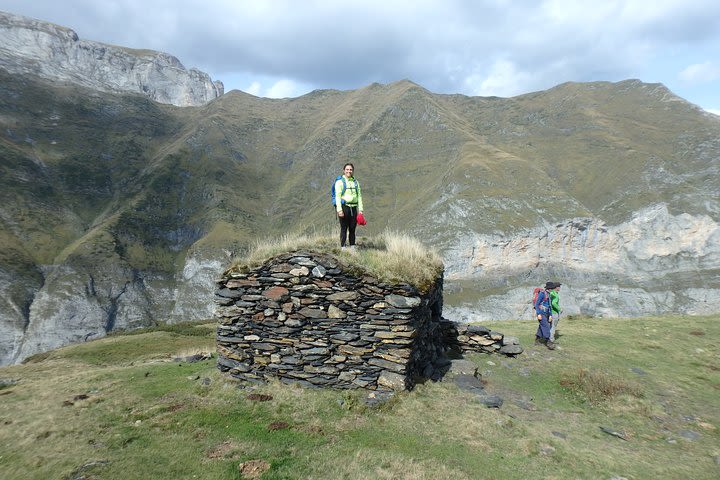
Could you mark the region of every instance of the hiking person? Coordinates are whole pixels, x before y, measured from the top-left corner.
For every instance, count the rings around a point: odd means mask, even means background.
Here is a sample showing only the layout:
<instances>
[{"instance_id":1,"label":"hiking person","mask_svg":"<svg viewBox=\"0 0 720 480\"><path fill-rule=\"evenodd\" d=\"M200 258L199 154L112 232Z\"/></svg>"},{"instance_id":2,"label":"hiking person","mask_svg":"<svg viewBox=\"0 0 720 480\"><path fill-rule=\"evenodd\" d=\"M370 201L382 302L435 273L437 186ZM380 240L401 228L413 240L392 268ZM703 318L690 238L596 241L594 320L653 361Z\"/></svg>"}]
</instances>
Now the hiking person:
<instances>
[{"instance_id":1,"label":"hiking person","mask_svg":"<svg viewBox=\"0 0 720 480\"><path fill-rule=\"evenodd\" d=\"M343 175L337 178L334 187L335 197L335 206L340 225L340 238L341 248L345 249L347 242L349 247L354 249L356 237L355 234L357 223L357 214L363 212L363 206L361 190L359 183L354 177L354 167L352 163L346 163L343 168Z\"/></svg>"},{"instance_id":2,"label":"hiking person","mask_svg":"<svg viewBox=\"0 0 720 480\"><path fill-rule=\"evenodd\" d=\"M552 319L550 335L550 339L554 344L556 341L556 333L560 318L560 314L562 310L560 306L560 290L561 284L556 282L554 284L554 288L548 290L550 297Z\"/></svg>"},{"instance_id":3,"label":"hiking person","mask_svg":"<svg viewBox=\"0 0 720 480\"><path fill-rule=\"evenodd\" d=\"M534 304L534 307L539 325L536 334L535 345L545 344L549 350L555 350L555 345L551 337L551 329L553 320L550 292L555 286L554 282L548 281L542 290L540 290Z\"/></svg>"}]
</instances>

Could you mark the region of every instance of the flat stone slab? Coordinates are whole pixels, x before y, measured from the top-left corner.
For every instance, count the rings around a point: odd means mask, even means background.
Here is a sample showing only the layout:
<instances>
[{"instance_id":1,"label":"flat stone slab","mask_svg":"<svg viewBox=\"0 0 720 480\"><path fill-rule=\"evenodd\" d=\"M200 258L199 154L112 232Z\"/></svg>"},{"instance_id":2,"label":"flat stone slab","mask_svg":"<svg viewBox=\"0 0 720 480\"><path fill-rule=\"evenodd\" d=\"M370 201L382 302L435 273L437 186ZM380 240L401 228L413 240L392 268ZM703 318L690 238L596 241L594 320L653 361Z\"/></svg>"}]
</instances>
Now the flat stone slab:
<instances>
[{"instance_id":1,"label":"flat stone slab","mask_svg":"<svg viewBox=\"0 0 720 480\"><path fill-rule=\"evenodd\" d=\"M472 362L468 360L460 359L452 360L451 365L449 371L450 374L459 375L463 374L475 376L477 373L477 366Z\"/></svg>"},{"instance_id":2,"label":"flat stone slab","mask_svg":"<svg viewBox=\"0 0 720 480\"><path fill-rule=\"evenodd\" d=\"M478 378L473 375L461 374L456 376L453 380L454 382L461 390L470 392L477 393L484 391L484 387L482 383Z\"/></svg>"}]
</instances>

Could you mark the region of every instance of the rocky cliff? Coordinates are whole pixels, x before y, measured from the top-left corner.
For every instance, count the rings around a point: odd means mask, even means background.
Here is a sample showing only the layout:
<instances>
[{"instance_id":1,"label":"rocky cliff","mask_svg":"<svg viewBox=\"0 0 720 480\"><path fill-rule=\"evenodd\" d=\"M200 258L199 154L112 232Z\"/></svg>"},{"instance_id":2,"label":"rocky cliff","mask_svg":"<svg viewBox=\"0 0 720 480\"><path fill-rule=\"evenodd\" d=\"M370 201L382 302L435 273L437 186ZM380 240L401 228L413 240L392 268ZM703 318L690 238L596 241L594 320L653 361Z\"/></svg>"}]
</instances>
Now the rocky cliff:
<instances>
[{"instance_id":1,"label":"rocky cliff","mask_svg":"<svg viewBox=\"0 0 720 480\"><path fill-rule=\"evenodd\" d=\"M182 270L175 275L141 273L118 258L96 266L83 265L79 262L46 267L42 286L35 292L25 312L20 311L23 306L8 302L0 313L0 363L4 364L16 362L34 354L66 345L103 337L112 331L138 328L154 324L209 319L213 314L215 306L212 302L216 278L223 267L219 258L208 259L189 255Z\"/></svg>"},{"instance_id":2,"label":"rocky cliff","mask_svg":"<svg viewBox=\"0 0 720 480\"><path fill-rule=\"evenodd\" d=\"M178 59L168 54L149 50L136 50L79 39L73 30L46 22L8 13L0 12L0 68L17 75L33 74L56 82L68 82L107 92L136 92L158 102L181 106L193 106L202 105L224 93L224 85L219 81L213 82L207 74L196 69L186 69Z\"/></svg>"},{"instance_id":3,"label":"rocky cliff","mask_svg":"<svg viewBox=\"0 0 720 480\"><path fill-rule=\"evenodd\" d=\"M720 311L720 225L710 217L686 214L672 215L664 203L638 211L630 221L611 226L596 218L577 218L555 225L540 226L512 236L475 234L463 237L445 255L453 303L446 315L464 319L531 318L531 280L539 287L547 280L558 280L564 284L561 294L564 315L619 316L638 316L668 313L702 315Z\"/></svg>"}]
</instances>

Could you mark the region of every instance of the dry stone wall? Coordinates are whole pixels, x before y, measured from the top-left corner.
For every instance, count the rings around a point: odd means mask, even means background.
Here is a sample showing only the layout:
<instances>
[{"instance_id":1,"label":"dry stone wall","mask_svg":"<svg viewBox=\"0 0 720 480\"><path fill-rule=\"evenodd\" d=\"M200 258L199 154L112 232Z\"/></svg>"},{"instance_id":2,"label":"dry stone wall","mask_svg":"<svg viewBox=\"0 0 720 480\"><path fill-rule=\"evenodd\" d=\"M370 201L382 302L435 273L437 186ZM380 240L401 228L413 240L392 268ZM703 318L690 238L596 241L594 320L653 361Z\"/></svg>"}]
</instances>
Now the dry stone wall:
<instances>
[{"instance_id":1,"label":"dry stone wall","mask_svg":"<svg viewBox=\"0 0 720 480\"><path fill-rule=\"evenodd\" d=\"M314 386L395 390L410 389L419 378L440 378L450 365L447 356L467 350L504 352L503 336L488 330L482 350L470 344L470 336L459 335L459 326L442 318L442 272L425 294L409 284L389 284L344 266L338 258L327 254L300 251L278 255L246 273L229 272L219 280L215 298L219 323L217 335L218 365L220 370L245 381L262 381L272 378Z\"/></svg>"}]
</instances>

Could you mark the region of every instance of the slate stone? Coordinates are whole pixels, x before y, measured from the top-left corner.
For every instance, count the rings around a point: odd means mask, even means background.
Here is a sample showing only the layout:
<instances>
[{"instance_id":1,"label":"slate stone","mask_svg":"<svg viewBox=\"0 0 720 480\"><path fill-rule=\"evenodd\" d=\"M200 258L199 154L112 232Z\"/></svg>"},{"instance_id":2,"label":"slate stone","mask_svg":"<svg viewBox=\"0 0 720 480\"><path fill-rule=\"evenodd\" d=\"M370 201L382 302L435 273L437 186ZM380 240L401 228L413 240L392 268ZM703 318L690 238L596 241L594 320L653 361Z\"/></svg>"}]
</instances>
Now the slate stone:
<instances>
[{"instance_id":1,"label":"slate stone","mask_svg":"<svg viewBox=\"0 0 720 480\"><path fill-rule=\"evenodd\" d=\"M304 256L296 256L289 258L288 262L290 263L308 266L313 266L317 264L313 261L312 261L310 257Z\"/></svg>"},{"instance_id":2,"label":"slate stone","mask_svg":"<svg viewBox=\"0 0 720 480\"><path fill-rule=\"evenodd\" d=\"M242 300L249 302L257 302L265 299L262 295L242 295Z\"/></svg>"},{"instance_id":3,"label":"slate stone","mask_svg":"<svg viewBox=\"0 0 720 480\"><path fill-rule=\"evenodd\" d=\"M516 355L521 354L524 350L522 346L515 344L508 344L510 345L505 345L501 347L498 351L503 354L510 355Z\"/></svg>"},{"instance_id":4,"label":"slate stone","mask_svg":"<svg viewBox=\"0 0 720 480\"><path fill-rule=\"evenodd\" d=\"M385 403L389 400L394 396L394 391L378 390L369 393L365 400L365 404L369 407L374 408Z\"/></svg>"},{"instance_id":5,"label":"slate stone","mask_svg":"<svg viewBox=\"0 0 720 480\"><path fill-rule=\"evenodd\" d=\"M687 430L682 430L677 433L684 439L691 441L694 441L699 439L701 435L698 433L693 431Z\"/></svg>"},{"instance_id":6,"label":"slate stone","mask_svg":"<svg viewBox=\"0 0 720 480\"><path fill-rule=\"evenodd\" d=\"M328 295L326 298L331 301L349 301L357 299L359 295L356 291L344 291L343 292L339 292Z\"/></svg>"},{"instance_id":7,"label":"slate stone","mask_svg":"<svg viewBox=\"0 0 720 480\"><path fill-rule=\"evenodd\" d=\"M290 355L292 356L282 356L280 361L284 364L293 365L297 365L302 363L302 362L298 357L294 356Z\"/></svg>"},{"instance_id":8,"label":"slate stone","mask_svg":"<svg viewBox=\"0 0 720 480\"><path fill-rule=\"evenodd\" d=\"M468 334L479 334L481 335L490 334L490 329L486 327L479 325L467 325L466 330Z\"/></svg>"},{"instance_id":9,"label":"slate stone","mask_svg":"<svg viewBox=\"0 0 720 480\"><path fill-rule=\"evenodd\" d=\"M296 277L306 276L309 275L310 271L307 267L303 266L302 267L293 269L288 272L292 275Z\"/></svg>"},{"instance_id":10,"label":"slate stone","mask_svg":"<svg viewBox=\"0 0 720 480\"><path fill-rule=\"evenodd\" d=\"M342 340L340 341L346 342L350 342L355 340L359 338L359 335L358 335L354 333L346 332L342 332L344 333L335 334L330 336L331 339Z\"/></svg>"},{"instance_id":11,"label":"slate stone","mask_svg":"<svg viewBox=\"0 0 720 480\"><path fill-rule=\"evenodd\" d=\"M453 380L454 382L461 390L475 393L479 393L484 391L484 387L482 383L478 378L473 375L461 374L456 376Z\"/></svg>"},{"instance_id":12,"label":"slate stone","mask_svg":"<svg viewBox=\"0 0 720 480\"><path fill-rule=\"evenodd\" d=\"M235 301L235 306L243 308L251 308L256 306L255 302L250 302L242 300L237 300L239 301Z\"/></svg>"},{"instance_id":13,"label":"slate stone","mask_svg":"<svg viewBox=\"0 0 720 480\"><path fill-rule=\"evenodd\" d=\"M274 286L263 291L262 296L269 298L275 301L279 301L283 300L288 297L289 291L287 288L280 286Z\"/></svg>"},{"instance_id":14,"label":"slate stone","mask_svg":"<svg viewBox=\"0 0 720 480\"><path fill-rule=\"evenodd\" d=\"M260 286L260 283L254 280L236 279L232 279L227 281L225 285L228 288L234 289L238 288L247 287L255 287Z\"/></svg>"},{"instance_id":15,"label":"slate stone","mask_svg":"<svg viewBox=\"0 0 720 480\"><path fill-rule=\"evenodd\" d=\"M304 349L301 351L302 355L308 357L312 355L326 355L330 352L328 348L320 347L313 347L315 348Z\"/></svg>"},{"instance_id":16,"label":"slate stone","mask_svg":"<svg viewBox=\"0 0 720 480\"><path fill-rule=\"evenodd\" d=\"M233 360L220 356L218 359L218 365L221 365L229 369L234 369L240 372L249 372L252 368L246 363Z\"/></svg>"},{"instance_id":17,"label":"slate stone","mask_svg":"<svg viewBox=\"0 0 720 480\"><path fill-rule=\"evenodd\" d=\"M452 360L449 372L456 375L469 375L473 376L473 377L477 375L477 369L476 365L472 362L467 360L461 359Z\"/></svg>"},{"instance_id":18,"label":"slate stone","mask_svg":"<svg viewBox=\"0 0 720 480\"><path fill-rule=\"evenodd\" d=\"M372 358L368 360L368 364L377 366L384 369L394 372L403 374L406 373L406 365L393 362L380 358Z\"/></svg>"},{"instance_id":19,"label":"slate stone","mask_svg":"<svg viewBox=\"0 0 720 480\"><path fill-rule=\"evenodd\" d=\"M319 265L319 266L314 267L312 270L312 276L316 278L322 278L326 276L327 271L325 267Z\"/></svg>"},{"instance_id":20,"label":"slate stone","mask_svg":"<svg viewBox=\"0 0 720 480\"><path fill-rule=\"evenodd\" d=\"M406 376L398 373L383 371L380 375L377 380L378 385L386 387L392 390L399 391L405 390L407 386ZM354 382L357 383L357 380Z\"/></svg>"},{"instance_id":21,"label":"slate stone","mask_svg":"<svg viewBox=\"0 0 720 480\"><path fill-rule=\"evenodd\" d=\"M342 319L347 317L347 314L339 308L331 304L328 308L327 313L329 318L336 319Z\"/></svg>"},{"instance_id":22,"label":"slate stone","mask_svg":"<svg viewBox=\"0 0 720 480\"><path fill-rule=\"evenodd\" d=\"M492 395L482 394L478 396L478 400L483 404L489 408L499 408L503 405L504 401L501 397L497 395Z\"/></svg>"},{"instance_id":23,"label":"slate stone","mask_svg":"<svg viewBox=\"0 0 720 480\"><path fill-rule=\"evenodd\" d=\"M307 318L321 319L328 318L327 312L323 310L316 308L305 307L301 309L298 313L303 316Z\"/></svg>"},{"instance_id":24,"label":"slate stone","mask_svg":"<svg viewBox=\"0 0 720 480\"><path fill-rule=\"evenodd\" d=\"M234 289L223 288L217 291L216 292L216 296L218 296L224 298L236 299L241 297L243 295L243 291Z\"/></svg>"},{"instance_id":25,"label":"slate stone","mask_svg":"<svg viewBox=\"0 0 720 480\"><path fill-rule=\"evenodd\" d=\"M400 308L413 308L419 306L421 303L421 299L418 297L408 297L393 294L385 296L385 301L391 305Z\"/></svg>"}]
</instances>

